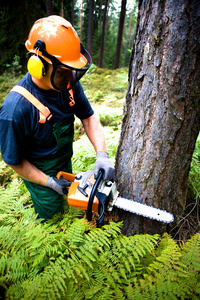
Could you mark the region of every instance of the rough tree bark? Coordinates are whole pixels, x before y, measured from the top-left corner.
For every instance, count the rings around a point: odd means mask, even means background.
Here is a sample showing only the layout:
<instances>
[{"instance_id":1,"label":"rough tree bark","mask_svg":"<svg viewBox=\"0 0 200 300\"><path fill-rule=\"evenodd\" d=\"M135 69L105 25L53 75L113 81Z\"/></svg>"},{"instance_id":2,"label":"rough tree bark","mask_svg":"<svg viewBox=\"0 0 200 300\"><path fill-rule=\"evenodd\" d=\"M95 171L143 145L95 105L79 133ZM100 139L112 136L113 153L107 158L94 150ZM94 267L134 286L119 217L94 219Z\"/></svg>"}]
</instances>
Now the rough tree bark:
<instances>
[{"instance_id":1,"label":"rough tree bark","mask_svg":"<svg viewBox=\"0 0 200 300\"><path fill-rule=\"evenodd\" d=\"M116 158L116 172L119 192L122 196L172 212L175 217L175 222L170 226L174 226L182 214L185 207L188 175L192 156L200 127L200 0L167 0L159 1L139 0L138 18L129 71L129 84L127 92L120 140ZM168 228L162 223L121 211L116 211L124 222L123 233L130 235L138 233L161 233Z\"/></svg>"}]
</instances>

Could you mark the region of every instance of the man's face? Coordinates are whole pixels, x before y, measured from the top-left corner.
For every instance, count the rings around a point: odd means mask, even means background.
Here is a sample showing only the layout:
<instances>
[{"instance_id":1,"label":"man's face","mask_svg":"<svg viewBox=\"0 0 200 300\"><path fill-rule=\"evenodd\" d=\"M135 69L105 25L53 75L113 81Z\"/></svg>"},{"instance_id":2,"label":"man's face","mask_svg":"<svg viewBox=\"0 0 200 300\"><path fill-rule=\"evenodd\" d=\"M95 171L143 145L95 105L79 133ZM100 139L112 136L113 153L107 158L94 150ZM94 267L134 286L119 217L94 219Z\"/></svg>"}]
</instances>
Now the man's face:
<instances>
[{"instance_id":1,"label":"man's face","mask_svg":"<svg viewBox=\"0 0 200 300\"><path fill-rule=\"evenodd\" d=\"M62 67L58 67L60 68L57 68L54 75L52 79L54 84L54 86L58 88L58 90L66 90L68 83L73 80L73 75L72 70Z\"/></svg>"},{"instance_id":2,"label":"man's face","mask_svg":"<svg viewBox=\"0 0 200 300\"><path fill-rule=\"evenodd\" d=\"M48 64L48 66L46 74L42 79L43 83L46 87L48 89L52 89L62 91L67 89L67 86L69 82L73 80L73 74L72 70L66 68L60 67L54 70L53 71L53 66L50 64Z\"/></svg>"}]
</instances>

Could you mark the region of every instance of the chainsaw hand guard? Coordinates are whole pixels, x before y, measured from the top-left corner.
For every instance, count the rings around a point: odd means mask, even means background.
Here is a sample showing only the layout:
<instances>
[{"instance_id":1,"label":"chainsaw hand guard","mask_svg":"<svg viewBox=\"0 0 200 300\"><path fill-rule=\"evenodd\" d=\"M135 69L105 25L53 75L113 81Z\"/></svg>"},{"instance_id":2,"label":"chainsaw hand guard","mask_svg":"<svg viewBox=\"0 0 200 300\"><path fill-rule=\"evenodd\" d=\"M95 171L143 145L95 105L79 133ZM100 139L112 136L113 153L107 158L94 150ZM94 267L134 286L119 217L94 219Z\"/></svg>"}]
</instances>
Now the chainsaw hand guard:
<instances>
[{"instance_id":1,"label":"chainsaw hand guard","mask_svg":"<svg viewBox=\"0 0 200 300\"><path fill-rule=\"evenodd\" d=\"M75 176L75 175L69 173L61 172L57 173L57 178L61 177L72 182L68 192L68 204L72 207L85 210L88 221L92 220L92 212L98 212L99 216L97 220L97 227L102 227L104 220L104 214L105 210L112 210L112 203L117 196L116 184L111 182L112 181L107 181L103 180L104 170L100 169L97 176L96 181L94 178L94 171L87 171L79 174Z\"/></svg>"},{"instance_id":2,"label":"chainsaw hand guard","mask_svg":"<svg viewBox=\"0 0 200 300\"><path fill-rule=\"evenodd\" d=\"M97 221L99 222L99 225L103 222L105 209L104 204L104 199L106 197L101 197L105 194L98 192L98 190L97 190L102 179L104 175L104 170L102 169L100 169L98 173L96 181L93 186L92 191L91 191L89 199L86 213L88 221L91 221L92 219L92 208L95 195L98 198L99 202L99 210L100 216Z\"/></svg>"}]
</instances>

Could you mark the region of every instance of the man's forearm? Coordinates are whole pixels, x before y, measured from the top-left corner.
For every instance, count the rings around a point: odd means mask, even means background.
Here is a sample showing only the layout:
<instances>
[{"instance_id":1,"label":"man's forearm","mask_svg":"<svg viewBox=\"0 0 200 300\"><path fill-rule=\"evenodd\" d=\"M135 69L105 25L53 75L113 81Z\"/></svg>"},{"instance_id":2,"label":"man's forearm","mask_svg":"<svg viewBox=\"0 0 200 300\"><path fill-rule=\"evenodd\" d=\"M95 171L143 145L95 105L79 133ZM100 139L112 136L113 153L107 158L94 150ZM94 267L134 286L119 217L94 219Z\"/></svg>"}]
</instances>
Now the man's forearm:
<instances>
[{"instance_id":1,"label":"man's forearm","mask_svg":"<svg viewBox=\"0 0 200 300\"><path fill-rule=\"evenodd\" d=\"M104 131L101 125L97 116L95 115L93 115L87 119L82 120L83 125L86 133L92 144L96 152L100 151L104 151L107 152L107 149L106 144Z\"/></svg>"},{"instance_id":2,"label":"man's forearm","mask_svg":"<svg viewBox=\"0 0 200 300\"><path fill-rule=\"evenodd\" d=\"M21 164L14 166L16 165L9 165L12 169L22 177L27 180L44 186L47 180L47 175L40 170L28 161L29 160L24 159Z\"/></svg>"}]
</instances>

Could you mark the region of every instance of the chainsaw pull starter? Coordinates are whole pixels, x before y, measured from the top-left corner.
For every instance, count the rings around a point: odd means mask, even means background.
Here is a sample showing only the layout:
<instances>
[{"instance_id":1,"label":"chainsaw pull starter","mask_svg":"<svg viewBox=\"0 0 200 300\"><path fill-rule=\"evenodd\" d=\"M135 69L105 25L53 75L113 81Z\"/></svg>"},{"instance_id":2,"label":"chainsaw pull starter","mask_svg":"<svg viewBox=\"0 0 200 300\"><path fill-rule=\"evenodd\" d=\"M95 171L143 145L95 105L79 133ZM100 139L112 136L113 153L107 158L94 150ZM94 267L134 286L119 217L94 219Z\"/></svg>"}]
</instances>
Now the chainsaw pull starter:
<instances>
[{"instance_id":1,"label":"chainsaw pull starter","mask_svg":"<svg viewBox=\"0 0 200 300\"><path fill-rule=\"evenodd\" d=\"M78 185L78 190L86 197L88 197L88 194L84 191L87 189L88 185L89 184L85 184L85 186L83 188L79 186Z\"/></svg>"}]
</instances>

